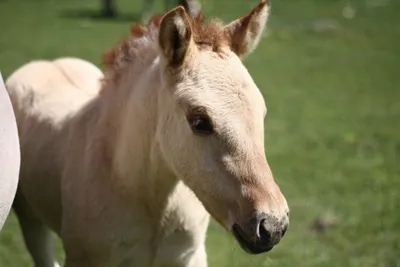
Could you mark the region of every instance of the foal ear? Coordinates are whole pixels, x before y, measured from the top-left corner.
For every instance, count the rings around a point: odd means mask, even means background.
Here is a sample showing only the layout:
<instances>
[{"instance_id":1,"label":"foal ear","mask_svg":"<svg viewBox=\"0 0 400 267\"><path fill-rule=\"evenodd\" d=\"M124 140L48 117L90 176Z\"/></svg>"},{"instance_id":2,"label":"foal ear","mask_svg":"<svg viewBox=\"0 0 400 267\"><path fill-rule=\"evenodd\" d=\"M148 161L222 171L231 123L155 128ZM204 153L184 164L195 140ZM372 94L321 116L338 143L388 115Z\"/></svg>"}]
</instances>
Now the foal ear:
<instances>
[{"instance_id":1,"label":"foal ear","mask_svg":"<svg viewBox=\"0 0 400 267\"><path fill-rule=\"evenodd\" d=\"M168 12L162 19L159 30L159 35L158 40L161 51L168 65L173 67L177 67L181 66L184 61L186 55L188 51L190 45L192 41L192 30L190 22L187 14L184 7L180 6Z\"/></svg>"},{"instance_id":2,"label":"foal ear","mask_svg":"<svg viewBox=\"0 0 400 267\"><path fill-rule=\"evenodd\" d=\"M243 58L250 53L254 51L258 44L260 40L267 22L269 14L270 8L270 4L265 0L261 0L261 2L248 14L232 22L224 27L224 30L228 37L230 41L232 51L236 53L240 58Z\"/></svg>"}]
</instances>

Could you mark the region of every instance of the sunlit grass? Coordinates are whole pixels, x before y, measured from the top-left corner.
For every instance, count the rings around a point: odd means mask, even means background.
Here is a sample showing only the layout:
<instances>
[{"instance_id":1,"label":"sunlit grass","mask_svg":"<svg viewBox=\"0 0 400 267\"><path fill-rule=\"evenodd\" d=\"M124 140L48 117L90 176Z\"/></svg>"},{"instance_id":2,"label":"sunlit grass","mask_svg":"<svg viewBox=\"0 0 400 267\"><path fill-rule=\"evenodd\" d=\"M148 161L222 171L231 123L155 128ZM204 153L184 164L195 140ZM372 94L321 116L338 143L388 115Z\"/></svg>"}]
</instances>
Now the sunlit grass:
<instances>
[{"instance_id":1,"label":"sunlit grass","mask_svg":"<svg viewBox=\"0 0 400 267\"><path fill-rule=\"evenodd\" d=\"M267 156L275 176L291 207L291 226L284 240L266 256L249 256L241 250L230 235L213 223L208 233L207 245L210 267L260 266L281 267L306 266L325 267L400 267L400 77L397 72L400 67L400 4L395 1L372 1L296 0L274 1L268 31L258 50L246 60L246 64L265 97L268 107L266 134ZM38 1L20 0L0 0L0 69L5 77L23 63L36 58L52 58L62 56L77 56L99 64L102 52L115 44L129 32L130 20L109 21L90 17L99 7L100 0L42 0ZM23 244L16 219L12 214L0 235L0 267L33 266ZM224 0L219 1L205 0L203 6L206 14L219 15L226 21L241 15L258 1ZM138 1L122 0L117 3L125 18L138 18ZM348 20L343 17L343 9L346 3L352 3L354 18ZM322 231L316 231L315 220L320 221ZM61 247L58 242L58 257L62 259ZM162 10L160 3L155 9Z\"/></svg>"}]
</instances>

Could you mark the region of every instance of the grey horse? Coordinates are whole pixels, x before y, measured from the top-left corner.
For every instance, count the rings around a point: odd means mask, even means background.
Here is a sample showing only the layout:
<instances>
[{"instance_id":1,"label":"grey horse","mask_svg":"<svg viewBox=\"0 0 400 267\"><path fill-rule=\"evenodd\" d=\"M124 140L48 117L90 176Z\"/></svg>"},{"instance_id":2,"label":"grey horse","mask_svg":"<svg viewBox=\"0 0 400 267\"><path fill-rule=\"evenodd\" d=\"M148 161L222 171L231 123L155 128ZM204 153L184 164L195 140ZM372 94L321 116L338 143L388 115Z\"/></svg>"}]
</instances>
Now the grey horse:
<instances>
[{"instance_id":1,"label":"grey horse","mask_svg":"<svg viewBox=\"0 0 400 267\"><path fill-rule=\"evenodd\" d=\"M6 89L0 72L0 231L8 215L16 193L18 181L20 164L20 154L19 139L15 116L10 99L6 90Z\"/></svg>"}]
</instances>

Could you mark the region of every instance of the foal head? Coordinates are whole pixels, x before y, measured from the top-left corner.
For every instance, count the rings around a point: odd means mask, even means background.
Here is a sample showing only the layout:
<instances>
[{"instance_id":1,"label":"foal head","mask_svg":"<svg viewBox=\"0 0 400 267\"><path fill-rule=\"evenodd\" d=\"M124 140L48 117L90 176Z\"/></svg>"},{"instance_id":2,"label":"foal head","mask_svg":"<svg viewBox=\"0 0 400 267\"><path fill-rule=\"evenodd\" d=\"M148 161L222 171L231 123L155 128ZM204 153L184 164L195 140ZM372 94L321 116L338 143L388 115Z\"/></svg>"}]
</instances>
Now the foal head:
<instances>
[{"instance_id":1,"label":"foal head","mask_svg":"<svg viewBox=\"0 0 400 267\"><path fill-rule=\"evenodd\" d=\"M174 8L162 18L158 35L159 49L161 56L163 89L160 101L157 134L161 149L166 162L176 175L190 187L208 211L217 221L234 235L245 251L252 253L262 253L270 250L281 240L288 226L288 205L273 177L264 152L264 120L266 113L266 106L262 95L241 60L257 46L268 18L269 6L266 1L262 1L250 13L224 26L215 21L202 25L200 18L191 19L182 7Z\"/></svg>"}]
</instances>

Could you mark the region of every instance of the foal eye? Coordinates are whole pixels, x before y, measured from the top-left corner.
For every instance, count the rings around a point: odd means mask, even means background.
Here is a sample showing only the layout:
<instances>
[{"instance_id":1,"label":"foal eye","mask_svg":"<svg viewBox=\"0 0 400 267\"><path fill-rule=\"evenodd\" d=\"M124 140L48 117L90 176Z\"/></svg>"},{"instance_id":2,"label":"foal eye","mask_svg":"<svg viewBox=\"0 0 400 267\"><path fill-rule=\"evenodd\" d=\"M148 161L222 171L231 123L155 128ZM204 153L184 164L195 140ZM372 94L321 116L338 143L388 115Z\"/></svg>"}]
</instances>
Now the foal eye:
<instances>
[{"instance_id":1,"label":"foal eye","mask_svg":"<svg viewBox=\"0 0 400 267\"><path fill-rule=\"evenodd\" d=\"M195 114L197 115L189 115L187 119L192 131L197 134L206 135L211 135L213 132L213 127L211 121L209 117L205 115Z\"/></svg>"}]
</instances>

